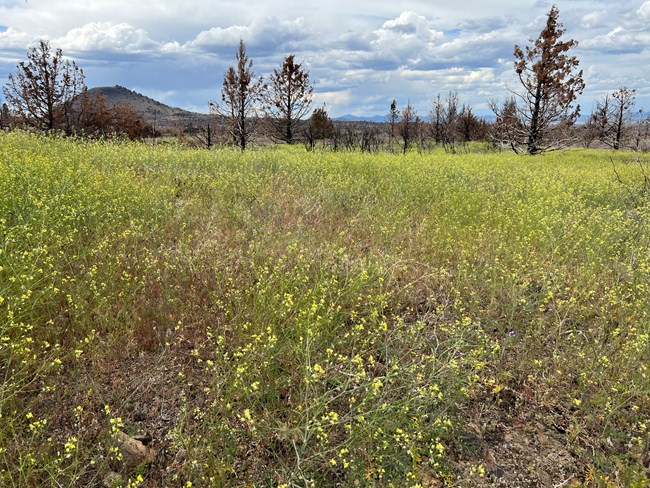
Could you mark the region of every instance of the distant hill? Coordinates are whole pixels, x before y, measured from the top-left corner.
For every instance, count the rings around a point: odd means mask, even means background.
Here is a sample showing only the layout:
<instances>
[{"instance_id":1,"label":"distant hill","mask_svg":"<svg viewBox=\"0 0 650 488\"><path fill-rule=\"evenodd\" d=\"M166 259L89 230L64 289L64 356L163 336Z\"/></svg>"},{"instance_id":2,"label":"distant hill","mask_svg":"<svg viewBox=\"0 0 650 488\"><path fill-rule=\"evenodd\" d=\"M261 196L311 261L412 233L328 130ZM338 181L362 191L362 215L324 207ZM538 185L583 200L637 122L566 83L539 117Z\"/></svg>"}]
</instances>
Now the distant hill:
<instances>
[{"instance_id":1,"label":"distant hill","mask_svg":"<svg viewBox=\"0 0 650 488\"><path fill-rule=\"evenodd\" d=\"M347 114L340 117L334 118L333 121L348 122L362 122L383 123L387 123L388 115L357 116ZM487 122L494 122L497 118L492 114L485 115L479 115L478 118L486 121ZM423 120L425 121L430 121L429 116L425 116Z\"/></svg>"},{"instance_id":2,"label":"distant hill","mask_svg":"<svg viewBox=\"0 0 650 488\"><path fill-rule=\"evenodd\" d=\"M92 96L97 95L103 95L105 104L109 107L119 104L128 106L138 113L142 115L149 125L159 127L170 127L174 126L185 127L189 125L203 124L207 123L208 115L189 111L179 108L171 107L151 98L129 89L122 86L117 85L112 87L96 87L88 90L88 94Z\"/></svg>"},{"instance_id":3,"label":"distant hill","mask_svg":"<svg viewBox=\"0 0 650 488\"><path fill-rule=\"evenodd\" d=\"M386 122L387 116L385 115L360 116L355 116L350 114L347 114L340 117L334 118L333 121L352 122L366 122L381 123Z\"/></svg>"}]
</instances>

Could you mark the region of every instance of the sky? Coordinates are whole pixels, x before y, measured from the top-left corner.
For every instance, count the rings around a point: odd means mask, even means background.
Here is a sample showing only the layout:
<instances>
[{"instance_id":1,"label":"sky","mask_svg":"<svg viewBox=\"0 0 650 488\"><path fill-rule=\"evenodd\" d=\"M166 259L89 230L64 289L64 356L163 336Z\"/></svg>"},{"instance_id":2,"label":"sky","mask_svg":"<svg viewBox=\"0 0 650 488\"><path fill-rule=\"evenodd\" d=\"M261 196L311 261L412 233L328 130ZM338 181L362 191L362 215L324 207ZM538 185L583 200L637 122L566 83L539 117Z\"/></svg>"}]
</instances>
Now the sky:
<instances>
[{"instance_id":1,"label":"sky","mask_svg":"<svg viewBox=\"0 0 650 488\"><path fill-rule=\"evenodd\" d=\"M421 116L426 117L436 96L456 91L462 104L469 104L478 115L487 115L490 100L501 100L520 86L513 68L514 44L523 46L539 35L553 2L544 0L464 0L460 2L436 0L236 0L0 0L0 84L5 85L8 73L15 73L17 63L26 59L27 50L44 38L83 68L88 87L121 85L167 104L206 113L210 99L218 100L225 70L233 63L240 38L245 42L256 75L268 76L290 53L309 71L314 90L314 108L323 105L331 116L387 114L394 98L401 108L410 102ZM579 58L586 88L579 100L583 113L590 113L597 99L624 86L638 90L636 108L650 111L650 0L555 0L565 29L564 40L575 39L579 44L571 53Z\"/></svg>"}]
</instances>

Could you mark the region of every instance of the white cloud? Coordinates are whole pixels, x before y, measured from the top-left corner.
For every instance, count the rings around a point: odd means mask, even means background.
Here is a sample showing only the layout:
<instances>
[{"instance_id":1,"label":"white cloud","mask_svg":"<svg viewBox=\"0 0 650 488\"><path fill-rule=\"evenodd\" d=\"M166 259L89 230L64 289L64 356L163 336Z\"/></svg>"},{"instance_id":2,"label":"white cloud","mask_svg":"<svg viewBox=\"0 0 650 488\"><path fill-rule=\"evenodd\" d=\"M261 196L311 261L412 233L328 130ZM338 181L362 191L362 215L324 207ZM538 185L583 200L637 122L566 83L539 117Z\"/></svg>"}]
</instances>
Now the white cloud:
<instances>
[{"instance_id":1,"label":"white cloud","mask_svg":"<svg viewBox=\"0 0 650 488\"><path fill-rule=\"evenodd\" d=\"M351 102L351 95L350 90L345 90L343 91L334 91L318 92L314 93L314 108L325 104L328 111L343 108Z\"/></svg>"},{"instance_id":2,"label":"white cloud","mask_svg":"<svg viewBox=\"0 0 650 488\"><path fill-rule=\"evenodd\" d=\"M171 54L180 54L180 53L184 52L184 46L179 43L180 42L174 41L173 42L169 42L162 45L160 50L162 53Z\"/></svg>"},{"instance_id":3,"label":"white cloud","mask_svg":"<svg viewBox=\"0 0 650 488\"><path fill-rule=\"evenodd\" d=\"M54 41L55 45L65 50L80 51L119 51L129 53L137 53L157 48L159 45L150 39L147 33L142 29L137 28L126 23L114 24L107 22L92 22L81 27L70 30L66 35Z\"/></svg>"},{"instance_id":4,"label":"white cloud","mask_svg":"<svg viewBox=\"0 0 650 488\"><path fill-rule=\"evenodd\" d=\"M440 35L440 33L436 33L431 24L426 17L411 11L404 11L396 18L385 22L382 27L378 32L381 34L392 33L387 37L391 38L398 37L407 37L412 36L432 40Z\"/></svg>"},{"instance_id":5,"label":"white cloud","mask_svg":"<svg viewBox=\"0 0 650 488\"><path fill-rule=\"evenodd\" d=\"M375 39L371 41L370 45L374 52L374 57L378 57L404 63L411 62L416 62L433 49L434 43L444 37L443 33L435 30L432 23L424 16L411 11L404 11L396 18L385 22L380 29L374 31Z\"/></svg>"},{"instance_id":6,"label":"white cloud","mask_svg":"<svg viewBox=\"0 0 650 488\"><path fill-rule=\"evenodd\" d=\"M231 46L237 45L240 39L250 39L251 30L250 27L244 26L239 26L235 25L226 28L216 27L206 31L202 31L189 45L201 47L222 46L226 45Z\"/></svg>"},{"instance_id":7,"label":"white cloud","mask_svg":"<svg viewBox=\"0 0 650 488\"><path fill-rule=\"evenodd\" d=\"M581 21L581 26L586 29L591 29L601 27L605 24L606 17L604 12L600 11L592 11L582 16Z\"/></svg>"},{"instance_id":8,"label":"white cloud","mask_svg":"<svg viewBox=\"0 0 650 488\"><path fill-rule=\"evenodd\" d=\"M299 18L292 20L282 20L272 17L256 20L249 25L233 25L225 28L221 27L216 27L200 32L193 41L189 42L187 46L205 49L224 47L235 50L241 38L249 46L265 47L271 49L280 49L288 43L303 38L307 35L304 18Z\"/></svg>"},{"instance_id":9,"label":"white cloud","mask_svg":"<svg viewBox=\"0 0 650 488\"><path fill-rule=\"evenodd\" d=\"M438 70L422 71L407 69L403 69L398 72L400 77L403 79L426 84L435 85L434 89L426 90L431 93L436 92L443 92L451 90L456 90L461 91L467 89L471 89L475 91L499 83L494 69L490 68L471 69L467 69L455 67L443 70Z\"/></svg>"},{"instance_id":10,"label":"white cloud","mask_svg":"<svg viewBox=\"0 0 650 488\"><path fill-rule=\"evenodd\" d=\"M7 49L23 49L27 51L28 46L35 43L37 39L36 37L25 32L20 31L10 27L5 31L0 33L0 49L4 50Z\"/></svg>"},{"instance_id":11,"label":"white cloud","mask_svg":"<svg viewBox=\"0 0 650 488\"><path fill-rule=\"evenodd\" d=\"M471 86L475 84L479 84L492 83L495 79L494 70L491 68L484 68L480 69L472 70L467 71L462 75L460 80L462 85L466 87Z\"/></svg>"},{"instance_id":12,"label":"white cloud","mask_svg":"<svg viewBox=\"0 0 650 488\"><path fill-rule=\"evenodd\" d=\"M650 30L642 31L636 29L632 29L619 25L612 29L606 35L597 36L582 43L581 46L586 49L599 50L612 53L631 52L638 52L646 50L650 47Z\"/></svg>"},{"instance_id":13,"label":"white cloud","mask_svg":"<svg viewBox=\"0 0 650 488\"><path fill-rule=\"evenodd\" d=\"M637 15L644 19L650 19L650 1L645 1L639 8L637 11Z\"/></svg>"}]
</instances>

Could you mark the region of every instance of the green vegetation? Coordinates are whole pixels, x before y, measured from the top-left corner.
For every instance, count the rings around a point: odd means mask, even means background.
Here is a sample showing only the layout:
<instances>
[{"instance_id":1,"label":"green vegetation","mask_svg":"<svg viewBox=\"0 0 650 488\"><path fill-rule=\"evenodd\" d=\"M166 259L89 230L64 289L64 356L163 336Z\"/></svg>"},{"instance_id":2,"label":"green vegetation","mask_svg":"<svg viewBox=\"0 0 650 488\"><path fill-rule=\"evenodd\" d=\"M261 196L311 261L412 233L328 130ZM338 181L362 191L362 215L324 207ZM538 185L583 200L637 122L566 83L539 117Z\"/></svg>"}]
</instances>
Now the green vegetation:
<instances>
[{"instance_id":1,"label":"green vegetation","mask_svg":"<svg viewBox=\"0 0 650 488\"><path fill-rule=\"evenodd\" d=\"M630 153L595 151L558 152L532 158L510 154L409 154L307 153L299 147L275 147L244 153L236 150L202 151L128 143L75 141L16 132L0 134L0 486L392 486L491 485L495 478L529 477L531 485L544 486L546 478L576 486L644 486L647 479L650 401L648 361L650 357L650 207L638 161ZM152 459L128 464L121 436L150 432Z\"/></svg>"}]
</instances>

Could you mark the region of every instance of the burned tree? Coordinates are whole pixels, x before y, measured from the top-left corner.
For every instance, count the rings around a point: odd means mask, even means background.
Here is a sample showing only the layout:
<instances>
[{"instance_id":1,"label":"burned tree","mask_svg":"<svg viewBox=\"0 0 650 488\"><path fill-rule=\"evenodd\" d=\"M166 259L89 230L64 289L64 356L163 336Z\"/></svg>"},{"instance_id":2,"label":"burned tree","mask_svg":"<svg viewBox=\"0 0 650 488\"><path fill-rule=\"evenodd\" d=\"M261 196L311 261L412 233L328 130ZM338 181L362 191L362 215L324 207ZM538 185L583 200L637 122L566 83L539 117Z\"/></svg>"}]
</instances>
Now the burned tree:
<instances>
[{"instance_id":1,"label":"burned tree","mask_svg":"<svg viewBox=\"0 0 650 488\"><path fill-rule=\"evenodd\" d=\"M635 104L636 90L625 87L621 87L612 94L608 94L602 97L597 103L595 109L590 118L587 124L587 130L599 140L603 143L616 150L620 149L623 143L631 124L632 116L632 110Z\"/></svg>"},{"instance_id":2,"label":"burned tree","mask_svg":"<svg viewBox=\"0 0 650 488\"><path fill-rule=\"evenodd\" d=\"M448 152L456 153L456 145L458 137L457 127L459 115L459 100L458 93L454 91L450 91L443 104L441 124L440 128L442 137L443 148Z\"/></svg>"},{"instance_id":3,"label":"burned tree","mask_svg":"<svg viewBox=\"0 0 650 488\"><path fill-rule=\"evenodd\" d=\"M397 132L402 141L402 150L403 154L407 153L417 139L418 135L419 127L421 123L416 111L409 101L406 106L401 112L401 118L397 126Z\"/></svg>"},{"instance_id":4,"label":"burned tree","mask_svg":"<svg viewBox=\"0 0 650 488\"><path fill-rule=\"evenodd\" d=\"M431 133L436 145L442 143L443 138L444 114L445 106L440 94L438 92L436 99L434 99L429 116L431 127Z\"/></svg>"},{"instance_id":5,"label":"burned tree","mask_svg":"<svg viewBox=\"0 0 650 488\"><path fill-rule=\"evenodd\" d=\"M52 49L48 41L41 40L38 45L30 50L27 55L28 61L18 63L16 74L9 74L7 83L3 91L9 107L14 114L29 126L44 130L60 129L70 131L71 127L71 117L75 100L80 95L86 91L83 70L72 61L64 59L62 49Z\"/></svg>"},{"instance_id":6,"label":"burned tree","mask_svg":"<svg viewBox=\"0 0 650 488\"><path fill-rule=\"evenodd\" d=\"M0 129L10 128L13 124L13 120L7 104L3 102L0 112Z\"/></svg>"},{"instance_id":7,"label":"burned tree","mask_svg":"<svg viewBox=\"0 0 650 488\"><path fill-rule=\"evenodd\" d=\"M332 120L329 116L324 106L315 109L311 116L310 125L312 128L316 139L327 139L331 137L334 131L334 125Z\"/></svg>"},{"instance_id":8,"label":"burned tree","mask_svg":"<svg viewBox=\"0 0 650 488\"><path fill-rule=\"evenodd\" d=\"M490 130L489 137L493 145L497 148L501 149L505 146L509 146L516 151L514 144L517 139L517 135L523 131L523 128L519 121L515 97L508 97L501 103L496 100L490 100L489 105L495 116L495 120Z\"/></svg>"},{"instance_id":9,"label":"burned tree","mask_svg":"<svg viewBox=\"0 0 650 488\"><path fill-rule=\"evenodd\" d=\"M309 124L305 132L305 141L309 150L313 150L318 140L330 139L333 135L335 130L333 122L329 116L324 106L315 109L311 116Z\"/></svg>"},{"instance_id":10,"label":"burned tree","mask_svg":"<svg viewBox=\"0 0 650 488\"><path fill-rule=\"evenodd\" d=\"M225 130L231 139L233 145L240 147L244 151L254 135L258 124L264 85L262 77L256 79L252 68L253 62L247 57L245 43L241 39L236 56L237 65L229 67L225 73L221 93L221 103L211 103L212 110L219 118L225 122Z\"/></svg>"},{"instance_id":11,"label":"burned tree","mask_svg":"<svg viewBox=\"0 0 650 488\"><path fill-rule=\"evenodd\" d=\"M396 128L400 118L400 114L398 108L396 99L393 99L390 106L389 112L387 118L388 125L389 143L389 147L392 151L393 147L393 141L396 132Z\"/></svg>"},{"instance_id":12,"label":"burned tree","mask_svg":"<svg viewBox=\"0 0 650 488\"><path fill-rule=\"evenodd\" d=\"M280 70L276 69L270 77L270 82L266 96L266 107L270 134L273 139L291 144L298 138L297 129L302 119L308 112L312 102L313 88L309 79L309 74L300 63L295 63L295 55L289 55L285 59Z\"/></svg>"},{"instance_id":13,"label":"burned tree","mask_svg":"<svg viewBox=\"0 0 650 488\"><path fill-rule=\"evenodd\" d=\"M201 118L190 124L187 130L191 137L191 144L196 147L210 149L218 144L217 133L215 126L218 120L211 114L204 120ZM213 109L211 105L209 109Z\"/></svg>"},{"instance_id":14,"label":"burned tree","mask_svg":"<svg viewBox=\"0 0 650 488\"><path fill-rule=\"evenodd\" d=\"M535 154L567 145L569 141L566 136L567 128L572 127L579 115L580 107L572 105L584 88L582 71L576 71L579 63L577 58L566 53L578 43L574 40L562 41L561 38L565 31L558 20L559 10L554 5L548 13L546 25L537 39L530 41L534 44L523 49L517 44L514 49L515 69L524 92L513 92L517 98L517 112L521 129L514 134L513 148L524 146L529 154Z\"/></svg>"},{"instance_id":15,"label":"burned tree","mask_svg":"<svg viewBox=\"0 0 650 488\"><path fill-rule=\"evenodd\" d=\"M458 117L457 124L457 131L460 138L463 143L479 140L484 140L486 127L484 122L475 115L471 106L463 104Z\"/></svg>"},{"instance_id":16,"label":"burned tree","mask_svg":"<svg viewBox=\"0 0 650 488\"><path fill-rule=\"evenodd\" d=\"M468 137L471 130L471 126L475 119L471 109L464 105L459 110L459 97L457 91L450 91L444 99L439 93L433 101L432 107L429 113L429 118L430 132L436 144L442 144L443 148L448 152L455 152L457 143L460 136L464 137ZM461 117L465 117L464 121L466 125L465 129L467 134L461 132Z\"/></svg>"}]
</instances>

